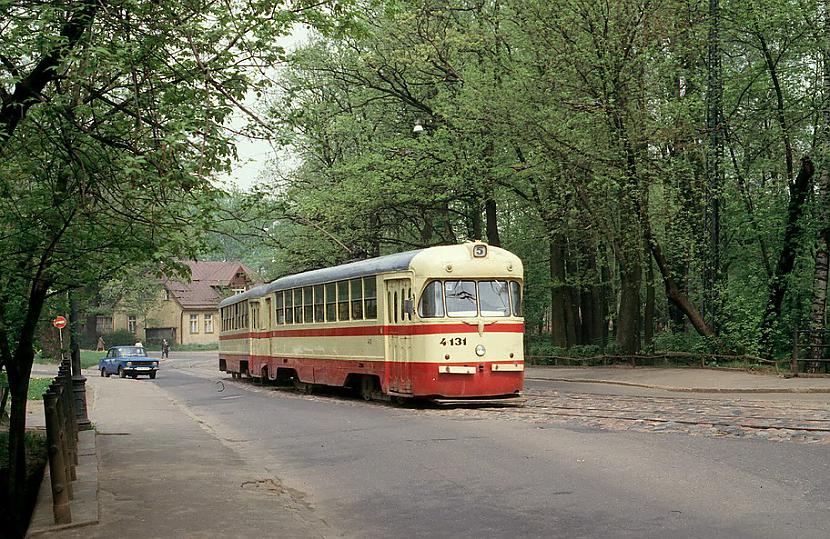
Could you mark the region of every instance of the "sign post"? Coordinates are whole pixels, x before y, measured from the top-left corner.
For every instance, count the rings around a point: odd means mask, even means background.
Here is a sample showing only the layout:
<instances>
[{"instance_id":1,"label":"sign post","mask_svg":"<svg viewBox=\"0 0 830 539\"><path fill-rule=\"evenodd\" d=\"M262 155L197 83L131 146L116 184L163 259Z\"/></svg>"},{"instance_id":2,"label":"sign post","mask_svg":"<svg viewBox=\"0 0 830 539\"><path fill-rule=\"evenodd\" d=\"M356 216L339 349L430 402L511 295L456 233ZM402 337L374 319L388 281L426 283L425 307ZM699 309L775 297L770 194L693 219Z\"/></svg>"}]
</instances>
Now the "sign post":
<instances>
[{"instance_id":1,"label":"sign post","mask_svg":"<svg viewBox=\"0 0 830 539\"><path fill-rule=\"evenodd\" d=\"M52 322L53 326L59 330L59 337L61 353L61 359L63 359L64 355L63 347L62 330L67 324L67 320L64 316L58 315Z\"/></svg>"}]
</instances>

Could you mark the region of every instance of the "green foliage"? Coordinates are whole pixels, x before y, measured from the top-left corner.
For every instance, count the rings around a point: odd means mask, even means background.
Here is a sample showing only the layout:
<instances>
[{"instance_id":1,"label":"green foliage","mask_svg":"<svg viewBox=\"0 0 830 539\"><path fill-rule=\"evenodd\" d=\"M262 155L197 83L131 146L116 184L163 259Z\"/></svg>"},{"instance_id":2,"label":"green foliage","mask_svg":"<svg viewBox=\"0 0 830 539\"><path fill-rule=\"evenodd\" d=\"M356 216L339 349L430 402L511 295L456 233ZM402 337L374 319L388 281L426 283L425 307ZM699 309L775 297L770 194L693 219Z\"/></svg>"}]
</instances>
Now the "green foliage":
<instances>
[{"instance_id":1,"label":"green foliage","mask_svg":"<svg viewBox=\"0 0 830 539\"><path fill-rule=\"evenodd\" d=\"M699 335L694 333L682 333L676 332L665 331L655 334L654 341L654 349L655 353L676 351L694 353L712 353L717 352L715 343L705 337Z\"/></svg>"},{"instance_id":2,"label":"green foliage","mask_svg":"<svg viewBox=\"0 0 830 539\"><path fill-rule=\"evenodd\" d=\"M211 222L219 193L211 183L216 174L226 171L235 154L233 135L225 126L250 92L260 93L270 80L263 74L281 60L283 51L272 42L299 21L318 25L333 35L348 23L350 2L284 3L258 0L246 2L165 2L134 0L111 5L93 0L70 2L3 2L0 73L0 343L0 363L7 365L12 386L22 388L30 375L37 324L50 299L64 296L67 291L111 279L130 279L135 266L170 274L182 269L176 260L196 256L203 248L203 234ZM22 489L26 463L22 442L25 416L12 419L12 488ZM21 515L22 492L10 492L16 515Z\"/></svg>"},{"instance_id":3,"label":"green foliage","mask_svg":"<svg viewBox=\"0 0 830 539\"><path fill-rule=\"evenodd\" d=\"M102 335L106 348L114 346L131 346L137 342L137 337L131 332L124 329L119 329Z\"/></svg>"},{"instance_id":4,"label":"green foliage","mask_svg":"<svg viewBox=\"0 0 830 539\"><path fill-rule=\"evenodd\" d=\"M718 181L709 177L713 157L706 115L712 104L707 65L713 21L706 12L678 0L655 3L520 0L510 3L461 2L456 9L441 9L428 2L364 3L364 15L351 19L347 35L324 36L288 57L278 92L270 98L271 139L298 157L296 168L274 170L274 181L253 196L269 216L266 235L247 229L277 250L261 259L269 277L412 247L485 237L483 207L494 201L501 242L525 260L525 316L529 335L561 331L565 347L606 341L609 321L619 337L623 327L642 328L641 309L649 284L657 290L654 350L760 352L758 343L772 275L782 244L793 171L787 156L810 150L820 132L818 114L827 97L815 57L825 38L804 28L822 28L823 9L816 2L720 2L720 36L724 117ZM823 212L806 214L796 265L788 281L790 291L776 326L779 354L787 350L790 329L804 323L812 288L812 246ZM718 343L688 335L687 317L659 293L666 278L718 333ZM709 220L714 196L721 202L720 283L712 290L705 271L713 264ZM553 309L578 303L577 318L598 307L589 329L568 334L553 315ZM652 284L643 281L653 253L644 240L646 230L665 259ZM623 276L635 282L623 313ZM605 349L631 352L631 340Z\"/></svg>"},{"instance_id":5,"label":"green foliage","mask_svg":"<svg viewBox=\"0 0 830 539\"><path fill-rule=\"evenodd\" d=\"M51 384L54 378L31 378L29 381L28 400L43 400L43 394Z\"/></svg>"}]
</instances>

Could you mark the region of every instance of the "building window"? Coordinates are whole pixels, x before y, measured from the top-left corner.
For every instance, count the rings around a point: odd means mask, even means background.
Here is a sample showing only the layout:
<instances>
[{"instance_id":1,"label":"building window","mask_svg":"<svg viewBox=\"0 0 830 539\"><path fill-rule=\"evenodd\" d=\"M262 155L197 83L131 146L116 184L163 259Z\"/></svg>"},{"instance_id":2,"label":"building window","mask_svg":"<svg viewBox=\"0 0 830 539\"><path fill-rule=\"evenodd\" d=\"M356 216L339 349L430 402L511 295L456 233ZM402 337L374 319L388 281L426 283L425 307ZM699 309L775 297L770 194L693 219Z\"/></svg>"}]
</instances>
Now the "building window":
<instances>
[{"instance_id":1,"label":"building window","mask_svg":"<svg viewBox=\"0 0 830 539\"><path fill-rule=\"evenodd\" d=\"M136 316L128 316L128 331L132 333L135 333L137 329L137 321Z\"/></svg>"},{"instance_id":2,"label":"building window","mask_svg":"<svg viewBox=\"0 0 830 539\"><path fill-rule=\"evenodd\" d=\"M190 333L192 334L196 334L199 332L198 329L198 315L196 314L191 314L190 317Z\"/></svg>"},{"instance_id":3,"label":"building window","mask_svg":"<svg viewBox=\"0 0 830 539\"><path fill-rule=\"evenodd\" d=\"M215 332L214 331L213 326L213 318L212 314L205 314L204 317L204 331L206 334Z\"/></svg>"},{"instance_id":4,"label":"building window","mask_svg":"<svg viewBox=\"0 0 830 539\"><path fill-rule=\"evenodd\" d=\"M113 331L113 321L111 316L96 316L96 330L99 334L110 333Z\"/></svg>"},{"instance_id":5,"label":"building window","mask_svg":"<svg viewBox=\"0 0 830 539\"><path fill-rule=\"evenodd\" d=\"M169 290L165 288L164 291L164 300L170 300L170 292Z\"/></svg>"},{"instance_id":6,"label":"building window","mask_svg":"<svg viewBox=\"0 0 830 539\"><path fill-rule=\"evenodd\" d=\"M234 295L243 293L244 291L245 293L245 288L233 288L232 291Z\"/></svg>"}]
</instances>

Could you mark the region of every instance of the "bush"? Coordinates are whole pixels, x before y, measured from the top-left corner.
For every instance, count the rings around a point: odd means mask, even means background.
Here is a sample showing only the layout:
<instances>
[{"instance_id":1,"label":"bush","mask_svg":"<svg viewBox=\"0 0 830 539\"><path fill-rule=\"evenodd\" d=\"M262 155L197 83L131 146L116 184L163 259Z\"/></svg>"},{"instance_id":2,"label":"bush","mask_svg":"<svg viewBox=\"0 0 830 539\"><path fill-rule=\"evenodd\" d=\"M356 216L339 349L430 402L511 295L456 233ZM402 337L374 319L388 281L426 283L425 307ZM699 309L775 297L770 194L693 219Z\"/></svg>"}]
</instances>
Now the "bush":
<instances>
[{"instance_id":1,"label":"bush","mask_svg":"<svg viewBox=\"0 0 830 539\"><path fill-rule=\"evenodd\" d=\"M114 346L129 346L135 344L137 341L135 334L125 329L120 329L109 333L103 334L102 337L107 348Z\"/></svg>"}]
</instances>

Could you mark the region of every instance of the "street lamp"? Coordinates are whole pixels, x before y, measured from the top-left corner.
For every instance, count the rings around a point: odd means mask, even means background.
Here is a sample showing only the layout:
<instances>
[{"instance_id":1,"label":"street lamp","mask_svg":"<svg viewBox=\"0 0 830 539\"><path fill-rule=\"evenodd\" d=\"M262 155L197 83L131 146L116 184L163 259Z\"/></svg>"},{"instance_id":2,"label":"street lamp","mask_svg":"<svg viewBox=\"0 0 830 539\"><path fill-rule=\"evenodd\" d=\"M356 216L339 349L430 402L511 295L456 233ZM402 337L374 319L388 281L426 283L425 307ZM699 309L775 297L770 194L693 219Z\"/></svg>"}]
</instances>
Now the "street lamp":
<instances>
[{"instance_id":1,"label":"street lamp","mask_svg":"<svg viewBox=\"0 0 830 539\"><path fill-rule=\"evenodd\" d=\"M412 130L413 134L417 135L423 132L425 127L421 124L420 120L416 120L415 124Z\"/></svg>"}]
</instances>

